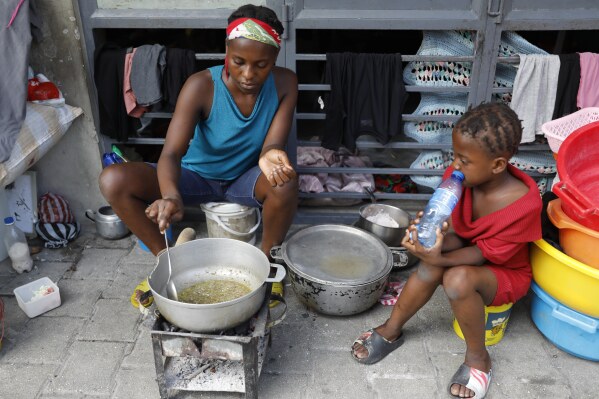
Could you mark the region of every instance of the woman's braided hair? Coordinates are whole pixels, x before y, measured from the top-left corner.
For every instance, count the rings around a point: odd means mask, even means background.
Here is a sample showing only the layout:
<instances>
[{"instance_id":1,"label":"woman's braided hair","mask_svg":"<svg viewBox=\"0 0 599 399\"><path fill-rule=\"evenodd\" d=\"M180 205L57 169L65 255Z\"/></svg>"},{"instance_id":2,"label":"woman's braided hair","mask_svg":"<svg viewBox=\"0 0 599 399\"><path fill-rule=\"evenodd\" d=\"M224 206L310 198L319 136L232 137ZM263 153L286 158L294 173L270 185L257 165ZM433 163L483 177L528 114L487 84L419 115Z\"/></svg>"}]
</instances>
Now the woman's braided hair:
<instances>
[{"instance_id":1,"label":"woman's braided hair","mask_svg":"<svg viewBox=\"0 0 599 399\"><path fill-rule=\"evenodd\" d=\"M273 10L267 7L248 4L240 7L231 14L228 19L229 24L233 21L240 18L253 18L261 21L266 23L272 27L279 35L282 35L284 31L284 27Z\"/></svg>"},{"instance_id":2,"label":"woman's braided hair","mask_svg":"<svg viewBox=\"0 0 599 399\"><path fill-rule=\"evenodd\" d=\"M492 156L506 156L509 158L516 154L522 137L522 125L516 113L504 103L484 103L470 109L459 119L454 128L457 133L476 139L487 152Z\"/></svg>"}]
</instances>

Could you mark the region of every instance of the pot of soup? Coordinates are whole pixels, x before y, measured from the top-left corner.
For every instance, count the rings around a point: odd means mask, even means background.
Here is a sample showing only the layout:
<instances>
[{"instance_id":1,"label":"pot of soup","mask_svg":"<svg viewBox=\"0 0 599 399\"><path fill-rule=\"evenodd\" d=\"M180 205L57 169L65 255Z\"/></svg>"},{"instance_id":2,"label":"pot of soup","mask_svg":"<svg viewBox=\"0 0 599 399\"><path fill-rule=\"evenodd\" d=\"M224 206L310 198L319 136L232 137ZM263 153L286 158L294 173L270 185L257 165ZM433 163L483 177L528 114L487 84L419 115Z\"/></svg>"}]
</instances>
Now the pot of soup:
<instances>
[{"instance_id":1,"label":"pot of soup","mask_svg":"<svg viewBox=\"0 0 599 399\"><path fill-rule=\"evenodd\" d=\"M166 285L168 277L168 259L165 251L157 258L157 263L148 280L157 308L165 319L177 326L191 332L205 333L220 331L235 327L251 318L259 309L265 298L267 283L282 281L286 274L284 267L276 264L271 264L265 254L257 248L242 241L225 238L204 238L190 241L170 248L173 281L178 293L178 302L167 298ZM271 267L277 268L275 277L269 278Z\"/></svg>"}]
</instances>

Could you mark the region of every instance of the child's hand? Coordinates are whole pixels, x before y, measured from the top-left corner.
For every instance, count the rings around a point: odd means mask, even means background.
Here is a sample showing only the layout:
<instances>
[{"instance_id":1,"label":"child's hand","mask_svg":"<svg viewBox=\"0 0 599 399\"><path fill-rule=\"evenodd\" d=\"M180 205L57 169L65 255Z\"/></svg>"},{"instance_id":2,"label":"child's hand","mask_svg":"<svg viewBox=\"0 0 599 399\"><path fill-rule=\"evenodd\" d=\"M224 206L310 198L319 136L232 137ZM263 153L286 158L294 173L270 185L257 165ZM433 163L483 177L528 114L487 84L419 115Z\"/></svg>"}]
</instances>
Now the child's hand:
<instances>
[{"instance_id":1,"label":"child's hand","mask_svg":"<svg viewBox=\"0 0 599 399\"><path fill-rule=\"evenodd\" d=\"M430 248L425 248L418 240L417 224L419 223L422 212L419 212L416 218L408 228L401 244L411 253L423 261L433 266L437 266L440 265L442 259L441 252L444 237L449 228L448 222L444 222L441 229L438 228L436 234L437 238L435 244Z\"/></svg>"}]
</instances>

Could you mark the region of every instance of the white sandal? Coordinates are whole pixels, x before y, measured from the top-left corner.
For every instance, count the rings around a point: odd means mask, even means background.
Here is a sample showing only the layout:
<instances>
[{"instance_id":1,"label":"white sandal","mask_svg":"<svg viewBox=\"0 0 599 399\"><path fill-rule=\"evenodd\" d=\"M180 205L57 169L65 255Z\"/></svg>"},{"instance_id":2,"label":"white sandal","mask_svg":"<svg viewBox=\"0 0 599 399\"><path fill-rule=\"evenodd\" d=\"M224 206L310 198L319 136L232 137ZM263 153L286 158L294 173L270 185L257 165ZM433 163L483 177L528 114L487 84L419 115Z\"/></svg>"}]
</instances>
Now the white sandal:
<instances>
[{"instance_id":1,"label":"white sandal","mask_svg":"<svg viewBox=\"0 0 599 399\"><path fill-rule=\"evenodd\" d=\"M480 399L484 398L487 393L490 386L492 374L491 370L487 373L466 365L467 364L462 364L451 379L448 387L450 395L453 397L460 397L451 393L451 389L452 385L457 384L464 386L474 392L474 396L472 398Z\"/></svg>"}]
</instances>

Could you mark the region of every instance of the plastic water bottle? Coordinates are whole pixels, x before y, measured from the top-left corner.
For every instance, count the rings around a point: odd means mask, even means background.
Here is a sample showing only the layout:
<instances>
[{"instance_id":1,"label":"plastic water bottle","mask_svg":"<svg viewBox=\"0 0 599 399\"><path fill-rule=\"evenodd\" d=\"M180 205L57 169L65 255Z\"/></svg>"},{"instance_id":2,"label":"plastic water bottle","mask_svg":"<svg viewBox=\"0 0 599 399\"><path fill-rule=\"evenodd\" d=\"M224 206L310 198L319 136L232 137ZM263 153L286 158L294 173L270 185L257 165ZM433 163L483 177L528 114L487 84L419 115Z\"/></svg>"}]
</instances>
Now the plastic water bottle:
<instances>
[{"instance_id":1,"label":"plastic water bottle","mask_svg":"<svg viewBox=\"0 0 599 399\"><path fill-rule=\"evenodd\" d=\"M33 265L33 261L31 257L29 247L25 235L15 224L13 217L8 217L4 219L5 227L4 243L12 263L12 267L20 274L25 271L30 272Z\"/></svg>"},{"instance_id":2,"label":"plastic water bottle","mask_svg":"<svg viewBox=\"0 0 599 399\"><path fill-rule=\"evenodd\" d=\"M435 245L436 239L436 229L441 227L444 221L448 219L460 198L462 191L462 183L464 176L462 172L458 171L453 171L450 177L444 180L438 187L433 194L424 210L424 213L417 227L418 235L418 239L425 248L429 248Z\"/></svg>"}]
</instances>

